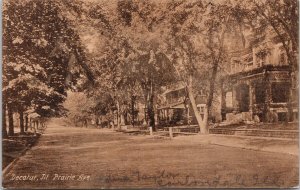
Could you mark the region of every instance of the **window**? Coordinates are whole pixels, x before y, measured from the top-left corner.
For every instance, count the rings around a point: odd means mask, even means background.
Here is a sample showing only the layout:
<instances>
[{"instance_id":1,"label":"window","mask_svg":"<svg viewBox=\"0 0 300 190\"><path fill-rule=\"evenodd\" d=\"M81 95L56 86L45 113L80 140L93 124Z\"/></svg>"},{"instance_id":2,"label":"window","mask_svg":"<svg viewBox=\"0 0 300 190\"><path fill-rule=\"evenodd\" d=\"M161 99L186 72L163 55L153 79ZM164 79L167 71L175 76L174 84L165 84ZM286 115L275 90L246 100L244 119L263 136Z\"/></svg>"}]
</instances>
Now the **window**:
<instances>
[{"instance_id":1,"label":"window","mask_svg":"<svg viewBox=\"0 0 300 190\"><path fill-rule=\"evenodd\" d=\"M205 110L205 105L203 104L199 104L198 103L197 108L201 115L202 114L203 114Z\"/></svg>"},{"instance_id":2,"label":"window","mask_svg":"<svg viewBox=\"0 0 300 190\"><path fill-rule=\"evenodd\" d=\"M231 69L232 73L235 73L240 71L241 65L240 61L238 60L232 60Z\"/></svg>"},{"instance_id":3,"label":"window","mask_svg":"<svg viewBox=\"0 0 300 190\"><path fill-rule=\"evenodd\" d=\"M283 112L279 112L278 115L278 121L282 122L286 121L287 115L287 113Z\"/></svg>"},{"instance_id":4,"label":"window","mask_svg":"<svg viewBox=\"0 0 300 190\"><path fill-rule=\"evenodd\" d=\"M268 50L267 49L264 49L260 50L255 54L257 59L257 66L260 67L265 65L266 63L266 59L268 54Z\"/></svg>"},{"instance_id":5,"label":"window","mask_svg":"<svg viewBox=\"0 0 300 190\"><path fill-rule=\"evenodd\" d=\"M199 95L204 95L203 90L202 88L199 92L201 94Z\"/></svg>"},{"instance_id":6,"label":"window","mask_svg":"<svg viewBox=\"0 0 300 190\"><path fill-rule=\"evenodd\" d=\"M289 85L288 83L281 82L283 83L272 83L272 101L275 103L283 103L287 102L288 99Z\"/></svg>"},{"instance_id":7,"label":"window","mask_svg":"<svg viewBox=\"0 0 300 190\"><path fill-rule=\"evenodd\" d=\"M204 110L203 106L199 106L201 107L198 107L198 111L201 113L205 112L204 111Z\"/></svg>"},{"instance_id":8,"label":"window","mask_svg":"<svg viewBox=\"0 0 300 190\"><path fill-rule=\"evenodd\" d=\"M263 57L259 59L259 66L261 67L265 65L266 63L266 57Z\"/></svg>"},{"instance_id":9,"label":"window","mask_svg":"<svg viewBox=\"0 0 300 190\"><path fill-rule=\"evenodd\" d=\"M241 62L237 60L235 60L235 63L236 67L235 65L236 71L237 72L241 71Z\"/></svg>"}]
</instances>

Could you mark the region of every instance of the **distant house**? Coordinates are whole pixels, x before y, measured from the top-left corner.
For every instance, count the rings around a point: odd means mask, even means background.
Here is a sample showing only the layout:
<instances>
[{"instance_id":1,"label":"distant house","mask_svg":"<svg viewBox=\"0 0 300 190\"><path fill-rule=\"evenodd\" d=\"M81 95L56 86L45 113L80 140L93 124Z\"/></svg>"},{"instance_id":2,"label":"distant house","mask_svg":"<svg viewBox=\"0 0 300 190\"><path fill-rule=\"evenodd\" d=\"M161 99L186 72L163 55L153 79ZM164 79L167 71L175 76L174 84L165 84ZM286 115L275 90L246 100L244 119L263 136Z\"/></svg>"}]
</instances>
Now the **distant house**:
<instances>
[{"instance_id":1,"label":"distant house","mask_svg":"<svg viewBox=\"0 0 300 190\"><path fill-rule=\"evenodd\" d=\"M276 35L270 32L264 38L259 40L242 50L231 52L230 57L230 62L231 64L227 75L222 78L222 90L221 107L222 119L225 120L233 115L242 113L243 120L251 120L255 117L262 121L268 122L281 121L285 121L287 117L288 109L291 108L295 119L297 119L298 112L297 97L296 95L294 100L289 101L289 93L296 93L297 90L291 86L291 78L287 61L287 57L280 43L276 39ZM288 102L292 102L289 107Z\"/></svg>"},{"instance_id":2,"label":"distant house","mask_svg":"<svg viewBox=\"0 0 300 190\"><path fill-rule=\"evenodd\" d=\"M161 95L162 99L164 100L162 104L158 107L157 111L157 115L158 123L161 125L167 126L195 124L197 124L197 122L192 108L189 100L185 85L182 83L177 83L170 86L168 86L166 90ZM196 102L198 109L198 110L203 117L204 109L205 105L206 107L206 96L204 95L200 95L196 96Z\"/></svg>"}]
</instances>

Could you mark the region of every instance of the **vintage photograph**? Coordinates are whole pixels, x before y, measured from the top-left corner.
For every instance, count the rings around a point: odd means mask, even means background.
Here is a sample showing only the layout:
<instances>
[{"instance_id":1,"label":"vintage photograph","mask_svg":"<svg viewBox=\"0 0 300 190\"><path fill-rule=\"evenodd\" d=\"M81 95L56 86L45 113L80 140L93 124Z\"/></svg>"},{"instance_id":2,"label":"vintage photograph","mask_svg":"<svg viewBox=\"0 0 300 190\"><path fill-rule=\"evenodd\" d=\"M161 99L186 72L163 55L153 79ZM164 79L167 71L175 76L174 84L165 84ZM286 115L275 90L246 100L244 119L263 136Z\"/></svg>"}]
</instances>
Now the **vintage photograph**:
<instances>
[{"instance_id":1,"label":"vintage photograph","mask_svg":"<svg viewBox=\"0 0 300 190\"><path fill-rule=\"evenodd\" d=\"M2 5L2 189L119 189L214 188L299 188L299 149L298 106L299 75L298 71L299 53L299 0L3 0Z\"/></svg>"}]
</instances>

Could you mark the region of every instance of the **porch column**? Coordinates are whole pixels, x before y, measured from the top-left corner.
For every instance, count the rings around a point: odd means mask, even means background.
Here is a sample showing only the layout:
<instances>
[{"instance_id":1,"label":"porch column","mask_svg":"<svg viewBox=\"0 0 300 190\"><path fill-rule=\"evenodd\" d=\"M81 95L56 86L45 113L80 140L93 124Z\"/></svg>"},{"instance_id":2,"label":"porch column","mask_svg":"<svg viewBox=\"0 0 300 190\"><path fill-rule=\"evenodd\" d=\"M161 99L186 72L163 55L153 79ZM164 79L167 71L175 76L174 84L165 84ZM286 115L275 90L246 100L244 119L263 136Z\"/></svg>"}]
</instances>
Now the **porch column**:
<instances>
[{"instance_id":1,"label":"porch column","mask_svg":"<svg viewBox=\"0 0 300 190\"><path fill-rule=\"evenodd\" d=\"M250 82L249 87L249 111L251 115L252 120L253 118L253 101L255 97L254 90L254 88Z\"/></svg>"},{"instance_id":2,"label":"porch column","mask_svg":"<svg viewBox=\"0 0 300 190\"><path fill-rule=\"evenodd\" d=\"M235 85L232 89L232 91L233 103L232 101L234 110L236 113L239 109L239 105L237 104L239 104L238 99L237 87Z\"/></svg>"},{"instance_id":3,"label":"porch column","mask_svg":"<svg viewBox=\"0 0 300 190\"><path fill-rule=\"evenodd\" d=\"M265 93L266 94L265 98L264 113L264 117L265 121L269 122L267 116L267 114L270 110L270 106L272 97L271 90L271 83L269 79L269 75L266 71L265 78L265 88L266 86Z\"/></svg>"},{"instance_id":4,"label":"porch column","mask_svg":"<svg viewBox=\"0 0 300 190\"><path fill-rule=\"evenodd\" d=\"M267 81L266 84L266 97L265 102L267 111L269 111L270 107L271 100L272 98L271 85L270 81Z\"/></svg>"},{"instance_id":5,"label":"porch column","mask_svg":"<svg viewBox=\"0 0 300 190\"><path fill-rule=\"evenodd\" d=\"M190 107L187 107L186 112L187 117L187 121L186 122L188 126L190 124L189 119L189 114L190 116L189 111L190 113L189 108Z\"/></svg>"},{"instance_id":6,"label":"porch column","mask_svg":"<svg viewBox=\"0 0 300 190\"><path fill-rule=\"evenodd\" d=\"M160 112L153 112L155 113L154 118L155 116L155 125L158 125L159 121L159 117L158 113Z\"/></svg>"},{"instance_id":7,"label":"porch column","mask_svg":"<svg viewBox=\"0 0 300 190\"><path fill-rule=\"evenodd\" d=\"M221 117L222 121L226 120L226 92L223 85L223 81L221 84Z\"/></svg>"},{"instance_id":8,"label":"porch column","mask_svg":"<svg viewBox=\"0 0 300 190\"><path fill-rule=\"evenodd\" d=\"M157 111L157 115L158 123L160 123L161 119L161 110L159 108Z\"/></svg>"},{"instance_id":9,"label":"porch column","mask_svg":"<svg viewBox=\"0 0 300 190\"><path fill-rule=\"evenodd\" d=\"M169 111L168 107L166 111L167 115L167 122L169 122Z\"/></svg>"},{"instance_id":10,"label":"porch column","mask_svg":"<svg viewBox=\"0 0 300 190\"><path fill-rule=\"evenodd\" d=\"M120 125L124 126L125 125L125 121L124 114L122 113L120 113Z\"/></svg>"}]
</instances>

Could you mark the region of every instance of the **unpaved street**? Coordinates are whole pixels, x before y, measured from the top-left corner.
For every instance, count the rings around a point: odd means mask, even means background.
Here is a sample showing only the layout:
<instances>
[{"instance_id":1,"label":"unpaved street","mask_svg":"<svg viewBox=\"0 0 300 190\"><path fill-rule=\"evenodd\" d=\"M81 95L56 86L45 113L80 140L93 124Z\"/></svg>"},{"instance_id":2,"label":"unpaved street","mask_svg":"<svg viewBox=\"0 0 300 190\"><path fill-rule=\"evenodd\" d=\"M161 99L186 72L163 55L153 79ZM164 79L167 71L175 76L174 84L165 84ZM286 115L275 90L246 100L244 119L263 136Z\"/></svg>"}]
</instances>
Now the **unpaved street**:
<instances>
[{"instance_id":1,"label":"unpaved street","mask_svg":"<svg viewBox=\"0 0 300 190\"><path fill-rule=\"evenodd\" d=\"M186 141L152 138L148 136L133 136L121 133L113 132L107 129L95 129L77 128L70 126L65 126L58 120L53 120L37 144L16 162L10 170L4 176L3 186L7 188L86 188L155 187L178 187L182 186L199 187L273 187L277 186L286 187L296 186L298 182L298 157L287 154L273 153L206 144L190 141Z\"/></svg>"}]
</instances>

